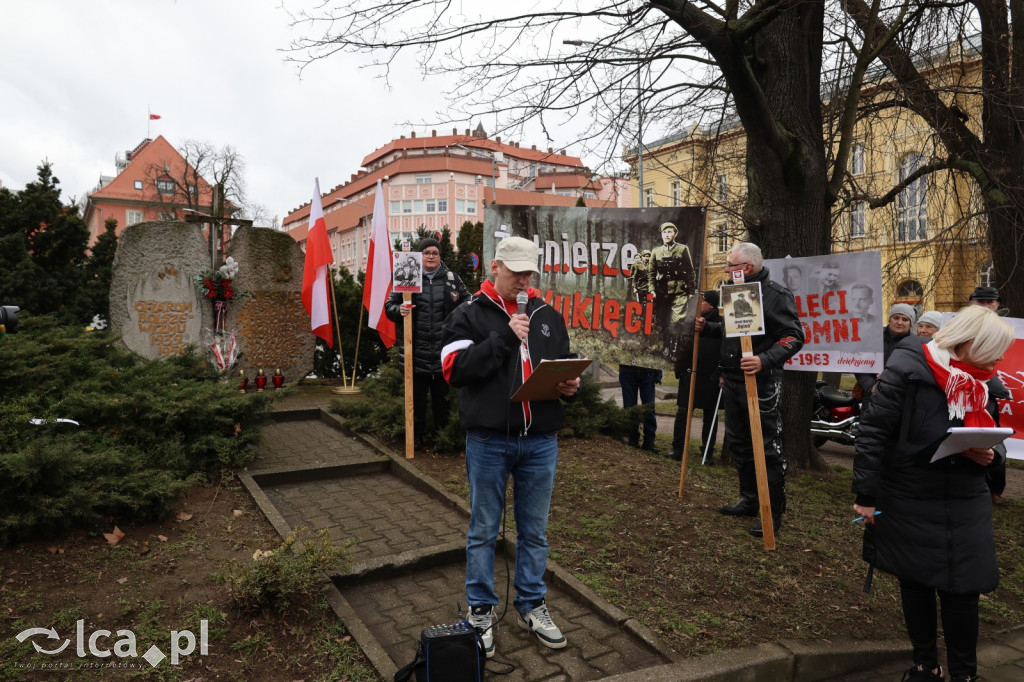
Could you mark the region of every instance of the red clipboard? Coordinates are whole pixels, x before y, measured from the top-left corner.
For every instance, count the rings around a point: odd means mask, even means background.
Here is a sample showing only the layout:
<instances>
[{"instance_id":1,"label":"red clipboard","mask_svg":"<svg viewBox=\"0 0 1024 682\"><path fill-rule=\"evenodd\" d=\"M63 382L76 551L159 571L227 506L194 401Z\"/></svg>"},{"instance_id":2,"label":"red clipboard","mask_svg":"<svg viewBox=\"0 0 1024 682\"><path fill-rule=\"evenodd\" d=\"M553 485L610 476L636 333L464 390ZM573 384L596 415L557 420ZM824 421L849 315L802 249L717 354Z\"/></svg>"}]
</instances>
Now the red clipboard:
<instances>
[{"instance_id":1,"label":"red clipboard","mask_svg":"<svg viewBox=\"0 0 1024 682\"><path fill-rule=\"evenodd\" d=\"M535 367L527 380L511 397L512 402L548 400L558 399L561 395L556 387L559 383L577 378L593 361L589 359L564 359L550 360L544 359Z\"/></svg>"}]
</instances>

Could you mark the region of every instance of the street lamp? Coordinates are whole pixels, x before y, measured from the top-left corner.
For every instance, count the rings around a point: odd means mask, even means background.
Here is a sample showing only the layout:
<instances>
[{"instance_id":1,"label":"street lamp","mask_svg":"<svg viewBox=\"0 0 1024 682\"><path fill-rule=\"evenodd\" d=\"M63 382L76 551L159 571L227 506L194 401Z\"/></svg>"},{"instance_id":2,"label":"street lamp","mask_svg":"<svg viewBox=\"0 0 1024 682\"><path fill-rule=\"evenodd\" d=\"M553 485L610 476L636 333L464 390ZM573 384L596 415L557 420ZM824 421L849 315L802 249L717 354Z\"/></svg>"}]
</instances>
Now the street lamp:
<instances>
[{"instance_id":1,"label":"street lamp","mask_svg":"<svg viewBox=\"0 0 1024 682\"><path fill-rule=\"evenodd\" d=\"M641 70L642 62L637 63L637 96L638 126L637 141L638 196L640 207L645 207L645 202L643 194L644 190L643 161L643 119L642 96L642 74ZM637 51L610 45L605 45L591 41L577 40L563 40L563 44L575 46L591 45L613 51L643 57L647 57L644 53Z\"/></svg>"}]
</instances>

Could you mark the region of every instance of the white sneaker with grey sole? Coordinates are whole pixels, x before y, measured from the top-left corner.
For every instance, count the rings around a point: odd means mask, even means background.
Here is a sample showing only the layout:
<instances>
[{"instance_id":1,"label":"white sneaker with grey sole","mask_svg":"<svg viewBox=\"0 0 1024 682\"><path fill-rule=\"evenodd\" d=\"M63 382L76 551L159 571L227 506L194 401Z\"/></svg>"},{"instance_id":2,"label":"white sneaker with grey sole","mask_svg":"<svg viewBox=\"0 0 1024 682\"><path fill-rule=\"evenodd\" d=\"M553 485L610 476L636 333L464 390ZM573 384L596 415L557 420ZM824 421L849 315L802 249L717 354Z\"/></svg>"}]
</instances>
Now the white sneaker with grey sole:
<instances>
[{"instance_id":1,"label":"white sneaker with grey sole","mask_svg":"<svg viewBox=\"0 0 1024 682\"><path fill-rule=\"evenodd\" d=\"M553 622L546 603L542 601L537 607L525 613L518 613L518 622L522 627L533 631L544 645L550 648L557 649L565 648L567 641L561 631Z\"/></svg>"},{"instance_id":2,"label":"white sneaker with grey sole","mask_svg":"<svg viewBox=\"0 0 1024 682\"><path fill-rule=\"evenodd\" d=\"M488 605L472 606L468 619L469 624L475 628L480 635L485 654L487 658L492 658L495 652L494 633L497 628L497 620L494 606Z\"/></svg>"}]
</instances>

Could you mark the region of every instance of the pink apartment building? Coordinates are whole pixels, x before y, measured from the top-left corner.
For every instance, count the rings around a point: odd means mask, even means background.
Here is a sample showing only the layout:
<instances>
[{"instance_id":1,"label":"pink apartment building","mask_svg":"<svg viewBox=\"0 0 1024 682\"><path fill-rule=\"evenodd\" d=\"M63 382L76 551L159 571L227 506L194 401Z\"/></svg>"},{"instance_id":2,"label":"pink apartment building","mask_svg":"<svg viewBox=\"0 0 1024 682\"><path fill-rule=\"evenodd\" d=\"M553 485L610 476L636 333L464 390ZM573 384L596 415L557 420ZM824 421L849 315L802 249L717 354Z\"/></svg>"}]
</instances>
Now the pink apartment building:
<instances>
[{"instance_id":1,"label":"pink apartment building","mask_svg":"<svg viewBox=\"0 0 1024 682\"><path fill-rule=\"evenodd\" d=\"M393 238L414 238L419 226L438 233L447 225L454 239L463 223L483 221L485 206L491 204L573 206L581 196L588 206L629 206L629 182L621 177L595 180L580 159L552 149L542 150L488 138L480 126L474 133L453 131L451 135L403 136L368 154L362 161L362 170L321 196L325 218L336 261L354 273L364 267L378 179L384 180L388 230ZM310 207L308 202L288 213L282 225L299 244L305 244Z\"/></svg>"}]
</instances>

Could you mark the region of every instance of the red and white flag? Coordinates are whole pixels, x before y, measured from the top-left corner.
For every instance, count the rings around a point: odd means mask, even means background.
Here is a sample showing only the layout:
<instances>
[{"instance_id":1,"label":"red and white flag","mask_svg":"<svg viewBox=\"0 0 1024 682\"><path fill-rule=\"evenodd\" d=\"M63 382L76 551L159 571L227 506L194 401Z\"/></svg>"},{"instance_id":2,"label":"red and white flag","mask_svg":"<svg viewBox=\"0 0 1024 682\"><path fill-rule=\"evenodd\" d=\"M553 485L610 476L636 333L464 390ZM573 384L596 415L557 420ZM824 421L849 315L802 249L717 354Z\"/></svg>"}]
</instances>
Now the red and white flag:
<instances>
[{"instance_id":1,"label":"red and white flag","mask_svg":"<svg viewBox=\"0 0 1024 682\"><path fill-rule=\"evenodd\" d=\"M302 286L302 302L311 319L312 333L325 341L329 347L333 348L333 336L328 299L330 282L329 265L334 262L323 212L318 177L314 184L314 192L310 210Z\"/></svg>"},{"instance_id":2,"label":"red and white flag","mask_svg":"<svg viewBox=\"0 0 1024 682\"><path fill-rule=\"evenodd\" d=\"M368 322L370 327L377 330L383 343L389 348L394 345L397 339L395 324L385 315L385 304L392 290L392 251L385 210L385 202L382 182L378 178L375 198L363 296L363 304L368 312Z\"/></svg>"},{"instance_id":3,"label":"red and white flag","mask_svg":"<svg viewBox=\"0 0 1024 682\"><path fill-rule=\"evenodd\" d=\"M149 120L157 120L161 119L161 115L150 113L149 116Z\"/></svg>"}]
</instances>

